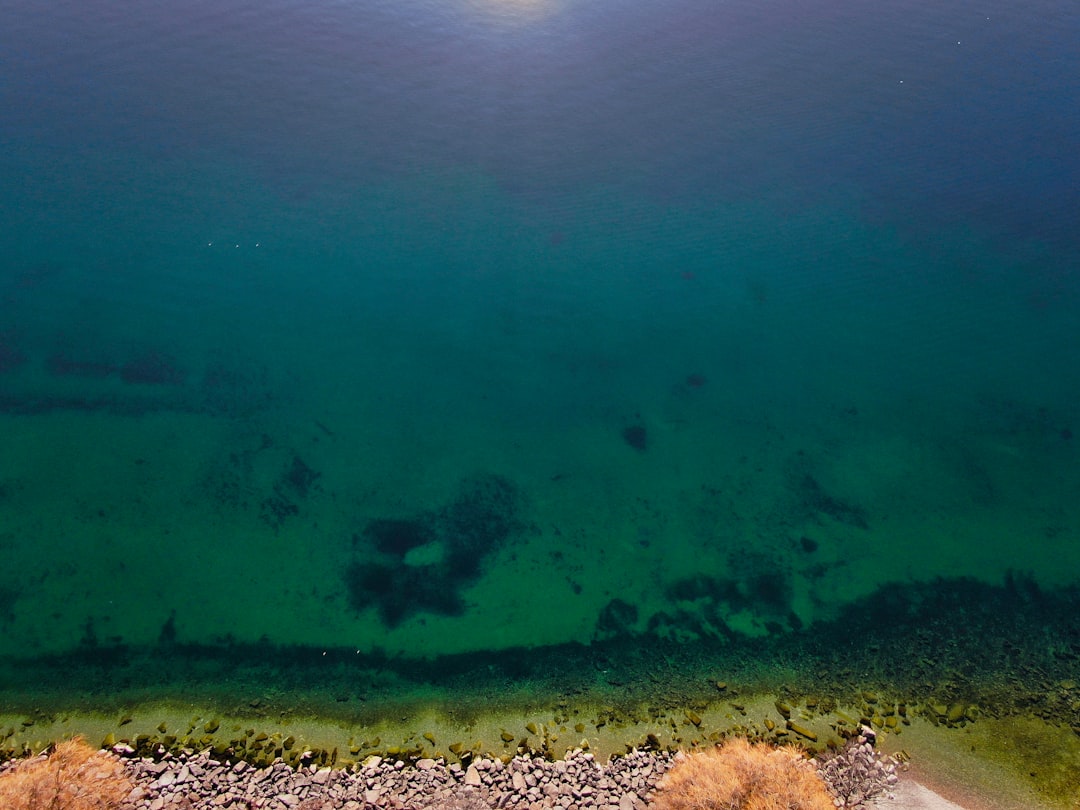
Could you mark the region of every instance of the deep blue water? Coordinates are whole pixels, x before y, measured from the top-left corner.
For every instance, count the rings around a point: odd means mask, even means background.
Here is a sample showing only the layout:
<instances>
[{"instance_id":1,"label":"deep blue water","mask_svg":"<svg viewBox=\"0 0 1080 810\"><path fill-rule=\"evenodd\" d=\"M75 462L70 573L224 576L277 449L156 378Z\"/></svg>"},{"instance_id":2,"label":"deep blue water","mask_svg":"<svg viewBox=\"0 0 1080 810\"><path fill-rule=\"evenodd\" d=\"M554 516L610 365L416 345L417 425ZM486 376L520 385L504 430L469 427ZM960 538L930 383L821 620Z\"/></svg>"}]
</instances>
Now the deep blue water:
<instances>
[{"instance_id":1,"label":"deep blue water","mask_svg":"<svg viewBox=\"0 0 1080 810\"><path fill-rule=\"evenodd\" d=\"M798 632L890 584L969 578L995 585L1017 572L1046 588L1074 586L1080 566L1078 485L1080 249L1080 10L1067 3L555 1L111 3L5 2L0 10L0 582L0 654L30 656L107 644L274 642L428 655L655 635L679 641Z\"/></svg>"}]
</instances>

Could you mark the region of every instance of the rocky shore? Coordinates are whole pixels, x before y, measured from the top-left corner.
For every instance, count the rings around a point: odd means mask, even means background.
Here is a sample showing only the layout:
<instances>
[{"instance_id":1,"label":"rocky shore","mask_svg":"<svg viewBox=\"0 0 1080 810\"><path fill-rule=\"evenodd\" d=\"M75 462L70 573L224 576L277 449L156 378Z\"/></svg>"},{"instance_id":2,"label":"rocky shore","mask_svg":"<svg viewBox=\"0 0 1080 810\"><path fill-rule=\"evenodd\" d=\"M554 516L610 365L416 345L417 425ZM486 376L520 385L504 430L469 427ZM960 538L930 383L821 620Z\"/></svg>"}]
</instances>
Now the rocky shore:
<instances>
[{"instance_id":1,"label":"rocky shore","mask_svg":"<svg viewBox=\"0 0 1080 810\"><path fill-rule=\"evenodd\" d=\"M372 810L376 808L443 808L447 810L483 810L487 808L579 808L583 810L643 810L650 792L668 768L673 757L670 753L637 751L601 764L589 752L577 751L556 762L522 754L506 762L496 758L477 760L467 765L423 758L412 765L373 757L353 771L309 766L295 769L280 761L267 768L256 768L242 761L233 764L217 761L205 753L167 755L160 760L131 758L125 764L136 785L123 810L336 810Z\"/></svg>"}]
</instances>

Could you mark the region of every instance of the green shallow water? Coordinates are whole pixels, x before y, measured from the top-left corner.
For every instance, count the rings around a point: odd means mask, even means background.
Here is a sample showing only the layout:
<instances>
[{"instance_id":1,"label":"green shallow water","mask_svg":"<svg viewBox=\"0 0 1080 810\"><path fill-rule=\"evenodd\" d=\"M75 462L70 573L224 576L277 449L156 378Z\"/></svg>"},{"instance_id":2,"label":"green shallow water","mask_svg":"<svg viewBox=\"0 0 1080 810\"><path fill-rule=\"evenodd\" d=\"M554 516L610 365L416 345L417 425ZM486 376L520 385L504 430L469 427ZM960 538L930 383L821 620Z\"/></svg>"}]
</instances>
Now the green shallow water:
<instances>
[{"instance_id":1,"label":"green shallow water","mask_svg":"<svg viewBox=\"0 0 1080 810\"><path fill-rule=\"evenodd\" d=\"M680 3L680 11L541 4L502 15L440 3L252 9L239 2L181 22L150 8L86 17L81 5L3 15L1 101L11 120L0 136L0 709L17 725L105 710L108 716L198 703L198 712L371 726L429 713L452 729L451 707L518 713L612 706L625 713L719 711L718 679L747 695L858 701L867 689L920 708L977 705L984 717L1076 727L1080 486L1074 202L1072 75L1074 14L1053 7L1054 25L1028 30L1002 8L979 14L901 4L886 11L788 14L767 5Z\"/></svg>"},{"instance_id":2,"label":"green shallow water","mask_svg":"<svg viewBox=\"0 0 1080 810\"><path fill-rule=\"evenodd\" d=\"M290 650L393 661L467 661L481 671L515 650L594 649L596 644L644 644L751 646L760 669L795 636L833 626L865 600L957 582L1049 592L1073 586L1078 565L1073 381L1057 362L1068 311L1015 297L1019 256L957 231L946 249L864 223L840 208L788 212L758 203L697 210L579 200L587 222L555 239L536 210L482 183L435 176L421 188L405 185L343 200L327 220L327 202L294 204L291 243L196 243L189 214L135 260L116 236L104 235L95 251L18 262L6 295L20 307L4 377L0 549L0 645L6 660L54 661L118 649L187 667L161 651L194 650L212 673L221 651L275 649L274 678L289 681ZM407 695L414 684L396 674L385 687ZM110 201L113 216L127 216L134 199ZM413 230L435 210L440 218L444 228ZM331 256L318 249L333 233L339 237ZM94 293L89 279L103 272L109 283ZM483 225L483 243L461 235ZM617 225L595 218L607 205ZM73 317L92 301L93 317ZM361 232L340 238L348 222Z\"/></svg>"},{"instance_id":3,"label":"green shallow water","mask_svg":"<svg viewBox=\"0 0 1080 810\"><path fill-rule=\"evenodd\" d=\"M788 214L758 205L705 210L634 209L650 227L598 226L553 245L523 207L489 188L432 182L424 194L468 214L446 216L454 227L399 244L398 234L434 204L408 188L394 189L404 210L372 224L366 196L317 225L318 205L302 211L315 233L293 245L150 247L136 262L108 235L94 252L20 263L7 291L19 314L3 379L0 547L8 562L0 582L0 646L11 655L52 654L94 641L146 646L159 640L324 645L415 657L589 641L626 631L692 641L702 614L711 617L705 635L771 635L811 625L887 584L967 577L999 585L1012 570L1047 588L1071 584L1078 569L1074 382L1058 360L1067 350L1068 312L1014 299L1018 258L971 239L933 252L889 229L865 227L839 209ZM324 257L317 246L341 221L369 228ZM486 243L460 245L458 233L483 221ZM92 294L91 275L105 272L109 284ZM156 285L178 284L176 296L157 296ZM292 285L268 294L258 284Z\"/></svg>"}]
</instances>

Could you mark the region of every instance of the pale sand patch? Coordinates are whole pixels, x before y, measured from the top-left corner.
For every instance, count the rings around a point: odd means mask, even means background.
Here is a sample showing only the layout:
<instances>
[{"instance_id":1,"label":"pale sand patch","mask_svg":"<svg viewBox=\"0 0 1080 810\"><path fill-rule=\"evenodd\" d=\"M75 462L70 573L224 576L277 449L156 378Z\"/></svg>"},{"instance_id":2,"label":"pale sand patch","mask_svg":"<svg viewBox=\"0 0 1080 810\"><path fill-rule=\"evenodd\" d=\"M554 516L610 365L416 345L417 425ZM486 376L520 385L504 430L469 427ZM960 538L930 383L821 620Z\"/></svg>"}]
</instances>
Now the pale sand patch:
<instances>
[{"instance_id":1,"label":"pale sand patch","mask_svg":"<svg viewBox=\"0 0 1080 810\"><path fill-rule=\"evenodd\" d=\"M962 729L944 729L919 720L904 729L901 735L880 737L879 748L890 753L904 751L911 756L907 771L901 775L904 784L917 783L930 792L967 810L1034 810L1038 808L1080 808L1080 738L1068 728L1060 728L1033 718L1011 717L1003 719L984 718ZM900 799L915 802L927 794L913 790L899 796L897 801L881 805L896 810L924 807L919 804L902 804ZM950 807L939 804L928 807Z\"/></svg>"}]
</instances>

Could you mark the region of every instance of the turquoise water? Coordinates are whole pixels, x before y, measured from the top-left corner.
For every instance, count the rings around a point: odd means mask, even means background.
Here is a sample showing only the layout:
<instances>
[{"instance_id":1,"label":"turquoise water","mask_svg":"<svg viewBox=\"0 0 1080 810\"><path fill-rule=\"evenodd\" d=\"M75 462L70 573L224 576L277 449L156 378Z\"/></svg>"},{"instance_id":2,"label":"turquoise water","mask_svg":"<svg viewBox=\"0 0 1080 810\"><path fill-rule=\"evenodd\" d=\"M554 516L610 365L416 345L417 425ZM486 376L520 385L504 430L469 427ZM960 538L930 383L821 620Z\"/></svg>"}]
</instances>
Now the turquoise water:
<instances>
[{"instance_id":1,"label":"turquoise water","mask_svg":"<svg viewBox=\"0 0 1080 810\"><path fill-rule=\"evenodd\" d=\"M1080 405L1077 244L1080 18L1071 6L813 3L447 2L403 3L190 3L171 9L114 3L7 4L0 17L0 653L6 661L61 662L105 649L176 655L266 645L417 660L467 653L476 667L510 649L629 643L789 643L898 585L918 591L973 580L999 592L1072 593L1080 571Z\"/></svg>"}]
</instances>

